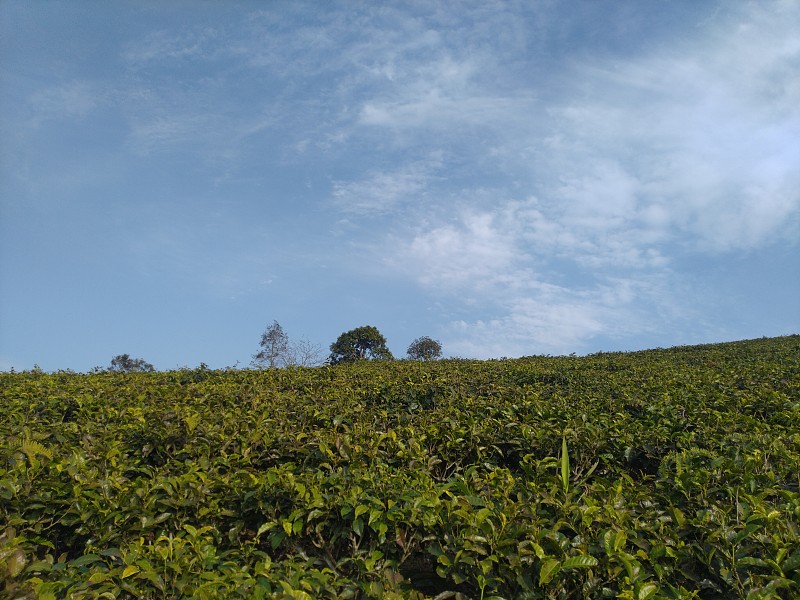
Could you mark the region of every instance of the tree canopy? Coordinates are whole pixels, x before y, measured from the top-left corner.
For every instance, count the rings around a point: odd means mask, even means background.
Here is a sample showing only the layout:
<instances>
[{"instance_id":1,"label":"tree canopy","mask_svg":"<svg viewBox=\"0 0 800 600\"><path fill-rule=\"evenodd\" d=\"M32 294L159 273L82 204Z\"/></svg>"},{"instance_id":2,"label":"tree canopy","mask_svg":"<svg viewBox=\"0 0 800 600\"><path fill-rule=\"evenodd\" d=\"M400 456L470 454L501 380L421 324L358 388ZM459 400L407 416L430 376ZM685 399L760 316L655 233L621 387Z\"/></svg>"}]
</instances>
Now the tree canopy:
<instances>
[{"instance_id":1,"label":"tree canopy","mask_svg":"<svg viewBox=\"0 0 800 600\"><path fill-rule=\"evenodd\" d=\"M109 371L118 372L154 372L155 370L154 366L142 359L134 358L131 357L127 354L121 354L112 358Z\"/></svg>"},{"instance_id":2,"label":"tree canopy","mask_svg":"<svg viewBox=\"0 0 800 600\"><path fill-rule=\"evenodd\" d=\"M386 339L375 326L362 326L341 334L335 342L330 346L331 352L329 359L330 364L336 364L366 359L393 359L392 355L386 344Z\"/></svg>"},{"instance_id":3,"label":"tree canopy","mask_svg":"<svg viewBox=\"0 0 800 600\"><path fill-rule=\"evenodd\" d=\"M442 354L442 347L440 342L427 336L423 336L414 340L409 346L407 350L408 359L417 360L434 360L440 358Z\"/></svg>"}]
</instances>

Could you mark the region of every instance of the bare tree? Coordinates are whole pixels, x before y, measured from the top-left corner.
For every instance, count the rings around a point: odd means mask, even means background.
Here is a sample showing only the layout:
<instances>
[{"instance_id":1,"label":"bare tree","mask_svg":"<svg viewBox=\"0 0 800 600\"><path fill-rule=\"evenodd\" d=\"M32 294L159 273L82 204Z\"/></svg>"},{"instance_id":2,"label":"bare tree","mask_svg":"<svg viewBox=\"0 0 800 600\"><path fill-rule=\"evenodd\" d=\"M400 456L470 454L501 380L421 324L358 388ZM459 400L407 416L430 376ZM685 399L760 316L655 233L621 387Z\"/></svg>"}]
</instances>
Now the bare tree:
<instances>
[{"instance_id":1,"label":"bare tree","mask_svg":"<svg viewBox=\"0 0 800 600\"><path fill-rule=\"evenodd\" d=\"M305 337L296 342L291 342L281 326L276 320L262 334L260 343L261 351L254 355L251 364L254 368L277 368L293 366L317 366L323 363L323 350L320 346L311 342Z\"/></svg>"},{"instance_id":2,"label":"bare tree","mask_svg":"<svg viewBox=\"0 0 800 600\"><path fill-rule=\"evenodd\" d=\"M321 365L325 358L322 346L316 344L305 338L301 338L299 341L290 343L286 362L287 366L303 366L308 367Z\"/></svg>"}]
</instances>

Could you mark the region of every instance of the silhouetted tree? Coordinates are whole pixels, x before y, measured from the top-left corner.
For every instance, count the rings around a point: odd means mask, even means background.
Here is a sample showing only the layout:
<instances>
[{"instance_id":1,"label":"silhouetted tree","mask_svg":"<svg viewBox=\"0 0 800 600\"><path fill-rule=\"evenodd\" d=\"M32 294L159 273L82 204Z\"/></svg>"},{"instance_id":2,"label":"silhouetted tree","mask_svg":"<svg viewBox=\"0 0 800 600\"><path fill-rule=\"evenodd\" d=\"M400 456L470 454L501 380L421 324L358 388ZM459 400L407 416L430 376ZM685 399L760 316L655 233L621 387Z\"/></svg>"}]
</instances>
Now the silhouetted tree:
<instances>
[{"instance_id":1,"label":"silhouetted tree","mask_svg":"<svg viewBox=\"0 0 800 600\"><path fill-rule=\"evenodd\" d=\"M109 371L116 372L154 372L155 370L153 365L141 359L136 359L132 358L127 354L121 354L112 358Z\"/></svg>"},{"instance_id":2,"label":"silhouetted tree","mask_svg":"<svg viewBox=\"0 0 800 600\"><path fill-rule=\"evenodd\" d=\"M261 368L274 368L286 365L287 353L289 349L289 340L287 335L281 326L277 321L273 321L273 324L268 327L261 336L260 344L261 350L253 356L251 364L256 367Z\"/></svg>"},{"instance_id":3,"label":"silhouetted tree","mask_svg":"<svg viewBox=\"0 0 800 600\"><path fill-rule=\"evenodd\" d=\"M440 358L442 354L442 347L440 342L427 336L423 336L414 340L409 346L407 350L408 359L417 360L434 360Z\"/></svg>"},{"instance_id":4,"label":"silhouetted tree","mask_svg":"<svg viewBox=\"0 0 800 600\"><path fill-rule=\"evenodd\" d=\"M331 353L328 360L332 364L336 364L366 359L392 359L393 357L387 346L385 337L373 326L364 326L342 333L330 347Z\"/></svg>"}]
</instances>

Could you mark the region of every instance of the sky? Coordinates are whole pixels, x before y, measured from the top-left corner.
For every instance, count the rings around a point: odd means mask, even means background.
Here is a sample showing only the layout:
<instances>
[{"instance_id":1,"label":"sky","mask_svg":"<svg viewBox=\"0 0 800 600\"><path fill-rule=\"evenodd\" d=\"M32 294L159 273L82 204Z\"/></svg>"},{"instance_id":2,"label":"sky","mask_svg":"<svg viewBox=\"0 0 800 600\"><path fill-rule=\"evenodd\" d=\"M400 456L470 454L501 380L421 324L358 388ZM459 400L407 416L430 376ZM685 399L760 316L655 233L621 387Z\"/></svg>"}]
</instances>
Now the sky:
<instances>
[{"instance_id":1,"label":"sky","mask_svg":"<svg viewBox=\"0 0 800 600\"><path fill-rule=\"evenodd\" d=\"M490 358L634 350L800 333L800 6L799 2L586 0L341 2L0 0L0 369L90 370L125 352L161 368L247 366L266 327L277 320L290 337L327 348L342 332L364 325L377 326L398 358L419 335L438 339L447 357Z\"/></svg>"}]
</instances>

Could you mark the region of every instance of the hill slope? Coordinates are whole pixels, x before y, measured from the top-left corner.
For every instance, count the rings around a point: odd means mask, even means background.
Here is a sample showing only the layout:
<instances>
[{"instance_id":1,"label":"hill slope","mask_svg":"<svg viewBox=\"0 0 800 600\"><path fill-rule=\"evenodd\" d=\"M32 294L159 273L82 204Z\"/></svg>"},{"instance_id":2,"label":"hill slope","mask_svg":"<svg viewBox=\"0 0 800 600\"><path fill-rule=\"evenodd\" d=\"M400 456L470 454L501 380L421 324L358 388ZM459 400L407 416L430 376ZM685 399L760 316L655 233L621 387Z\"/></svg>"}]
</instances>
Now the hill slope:
<instances>
[{"instance_id":1,"label":"hill slope","mask_svg":"<svg viewBox=\"0 0 800 600\"><path fill-rule=\"evenodd\" d=\"M787 598L800 596L800 336L721 344L581 357L535 357L503 361L377 362L319 368L266 371L211 371L203 369L149 374L0 373L0 568L7 597L88 597L305 598L338 597L669 598Z\"/></svg>"}]
</instances>

